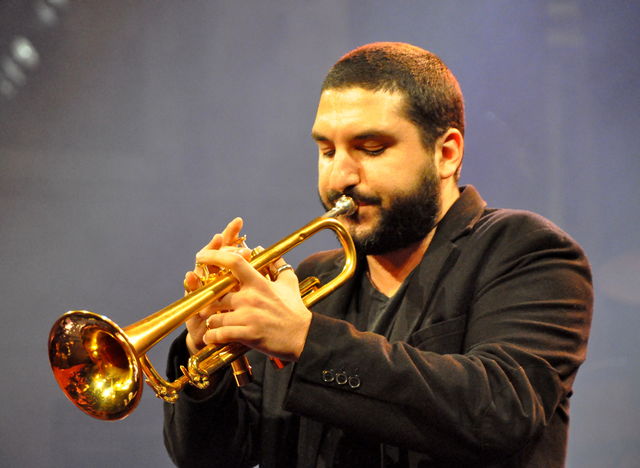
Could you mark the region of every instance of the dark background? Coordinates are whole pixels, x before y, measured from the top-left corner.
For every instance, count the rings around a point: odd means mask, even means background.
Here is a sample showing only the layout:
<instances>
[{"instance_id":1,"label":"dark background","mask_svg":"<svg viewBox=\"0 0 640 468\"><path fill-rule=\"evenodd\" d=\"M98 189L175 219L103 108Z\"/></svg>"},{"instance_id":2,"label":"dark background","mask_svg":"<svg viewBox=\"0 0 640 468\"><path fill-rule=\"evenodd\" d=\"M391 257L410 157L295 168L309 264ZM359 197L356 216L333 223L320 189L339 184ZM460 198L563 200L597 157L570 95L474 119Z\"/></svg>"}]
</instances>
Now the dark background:
<instances>
[{"instance_id":1,"label":"dark background","mask_svg":"<svg viewBox=\"0 0 640 468\"><path fill-rule=\"evenodd\" d=\"M640 171L640 59L640 4L634 1L524 0L373 1L355 0L134 1L0 0L0 246L1 348L0 465L15 467L112 466L171 467L161 440L161 404L147 388L138 409L122 422L95 421L73 407L58 388L49 370L46 341L51 323L67 309L92 309L125 326L181 297L183 272L192 266L194 252L234 216L244 216L251 245L272 243L321 213L315 190L316 152L309 136L323 74L344 52L364 43L381 40L410 42L438 53L457 75L466 97L468 133L462 183L473 183L491 205L527 209L542 213L574 236L585 248L593 264L596 289L596 309L589 355L575 385L568 467L635 467L640 454L638 403L640 379L636 349L640 330L640 191L637 182ZM151 352L152 361L163 371L168 342L164 341ZM306 254L298 251L287 257L293 264Z\"/></svg>"}]
</instances>

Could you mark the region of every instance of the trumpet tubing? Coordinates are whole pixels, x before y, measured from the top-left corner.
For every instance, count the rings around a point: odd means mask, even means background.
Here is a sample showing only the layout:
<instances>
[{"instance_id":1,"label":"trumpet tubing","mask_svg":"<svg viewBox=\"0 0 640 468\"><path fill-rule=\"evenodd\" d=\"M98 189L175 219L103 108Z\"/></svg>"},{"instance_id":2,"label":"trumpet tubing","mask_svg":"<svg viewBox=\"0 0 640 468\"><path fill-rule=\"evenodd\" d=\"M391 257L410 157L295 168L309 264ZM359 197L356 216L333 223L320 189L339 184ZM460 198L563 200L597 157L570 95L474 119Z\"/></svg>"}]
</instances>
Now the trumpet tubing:
<instances>
[{"instance_id":1,"label":"trumpet tubing","mask_svg":"<svg viewBox=\"0 0 640 468\"><path fill-rule=\"evenodd\" d=\"M249 348L238 343L232 343L222 346L208 346L192 357L187 366L182 368L183 375L170 383L159 375L146 356L147 352L199 310L232 290L238 283L231 273L227 272L218 276L197 290L147 317L122 329L106 317L87 311L71 311L64 314L53 324L49 337L49 358L54 377L65 394L78 408L93 417L105 420L123 419L134 410L142 394L142 379L143 373L158 397L173 403L186 383L202 388L208 386L208 376L217 370L234 362L234 374L239 384L248 382L250 366L243 355ZM344 226L334 217L351 214L356 211L355 203L349 197L341 197L333 209L253 257L250 262L255 269L264 273L271 264L298 245L321 230L329 229L335 232L345 252L345 261L342 271L325 285L319 287L317 278L308 278L300 283L304 303L309 307L344 283L355 271L356 256L353 241Z\"/></svg>"}]
</instances>

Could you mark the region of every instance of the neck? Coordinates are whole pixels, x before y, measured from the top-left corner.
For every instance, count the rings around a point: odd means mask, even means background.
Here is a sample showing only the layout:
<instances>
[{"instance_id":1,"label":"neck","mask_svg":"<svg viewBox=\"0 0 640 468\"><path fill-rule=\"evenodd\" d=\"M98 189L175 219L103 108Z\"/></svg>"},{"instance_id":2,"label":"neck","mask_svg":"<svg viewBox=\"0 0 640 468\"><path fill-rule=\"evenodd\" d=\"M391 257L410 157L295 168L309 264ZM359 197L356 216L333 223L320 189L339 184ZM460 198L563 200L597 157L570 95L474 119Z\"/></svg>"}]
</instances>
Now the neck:
<instances>
[{"instance_id":1,"label":"neck","mask_svg":"<svg viewBox=\"0 0 640 468\"><path fill-rule=\"evenodd\" d=\"M367 260L369 277L373 285L381 292L387 296L391 296L395 293L406 278L421 261L432 239L435 232L435 227L427 236L420 241L407 247L384 254L367 256Z\"/></svg>"}]
</instances>

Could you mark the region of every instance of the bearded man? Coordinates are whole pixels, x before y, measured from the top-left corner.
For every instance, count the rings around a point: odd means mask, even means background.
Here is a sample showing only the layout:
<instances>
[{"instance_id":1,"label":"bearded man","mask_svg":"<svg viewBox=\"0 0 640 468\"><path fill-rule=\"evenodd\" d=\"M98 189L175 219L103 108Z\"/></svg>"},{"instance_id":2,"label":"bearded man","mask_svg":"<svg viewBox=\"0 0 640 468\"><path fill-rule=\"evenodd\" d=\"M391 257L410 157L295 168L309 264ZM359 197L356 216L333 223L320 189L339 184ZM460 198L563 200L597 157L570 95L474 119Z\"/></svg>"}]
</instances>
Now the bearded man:
<instances>
[{"instance_id":1,"label":"bearded man","mask_svg":"<svg viewBox=\"0 0 640 468\"><path fill-rule=\"evenodd\" d=\"M463 97L455 77L436 55L415 46L398 43L373 43L354 50L335 63L324 82L312 133L318 148L318 190L323 205L329 209L340 195L349 195L357 205L357 213L339 218L353 236L360 260L354 278L308 310L300 298L297 276L280 260L281 273L274 281L261 275L248 264L246 249L235 248L243 220L235 219L196 255L199 263L230 270L241 286L189 320L186 333L174 342L169 360L169 375L173 378L189 356L207 344L237 342L250 346L255 382L239 389L226 370L218 371L209 390L187 389L175 405L165 405L165 442L171 457L178 466L263 467L563 467L567 442L569 402L576 373L585 356L593 301L589 265L580 247L563 231L538 215L522 211L489 209L473 186L458 187L464 149ZM320 252L303 262L296 272L301 277L332 278L342 267L342 251ZM291 362L281 370L269 365L267 355ZM184 282L191 290L198 285L196 273L188 272Z\"/></svg>"}]
</instances>

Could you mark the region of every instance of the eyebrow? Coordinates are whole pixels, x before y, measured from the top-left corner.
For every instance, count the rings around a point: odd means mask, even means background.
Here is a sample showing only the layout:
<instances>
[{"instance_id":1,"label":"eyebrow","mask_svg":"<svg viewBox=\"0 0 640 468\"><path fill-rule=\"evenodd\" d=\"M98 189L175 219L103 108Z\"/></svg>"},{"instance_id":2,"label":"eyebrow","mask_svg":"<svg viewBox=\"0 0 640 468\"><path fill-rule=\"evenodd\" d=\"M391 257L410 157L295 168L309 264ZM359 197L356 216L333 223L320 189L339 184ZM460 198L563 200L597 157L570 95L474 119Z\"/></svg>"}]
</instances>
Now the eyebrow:
<instances>
[{"instance_id":1,"label":"eyebrow","mask_svg":"<svg viewBox=\"0 0 640 468\"><path fill-rule=\"evenodd\" d=\"M392 138L392 135L387 132L378 130L371 129L373 130L366 130L350 138L352 140L364 140L382 138ZM316 132L312 132L311 135L313 140L320 142L326 142L330 140L322 134Z\"/></svg>"},{"instance_id":2,"label":"eyebrow","mask_svg":"<svg viewBox=\"0 0 640 468\"><path fill-rule=\"evenodd\" d=\"M312 139L319 142L323 142L328 141L328 138L316 132L314 132L312 131L311 135Z\"/></svg>"},{"instance_id":3,"label":"eyebrow","mask_svg":"<svg viewBox=\"0 0 640 468\"><path fill-rule=\"evenodd\" d=\"M366 131L356 135L351 140L367 140L372 139L389 138L392 136L387 132L376 130L369 130L371 131Z\"/></svg>"}]
</instances>

